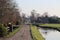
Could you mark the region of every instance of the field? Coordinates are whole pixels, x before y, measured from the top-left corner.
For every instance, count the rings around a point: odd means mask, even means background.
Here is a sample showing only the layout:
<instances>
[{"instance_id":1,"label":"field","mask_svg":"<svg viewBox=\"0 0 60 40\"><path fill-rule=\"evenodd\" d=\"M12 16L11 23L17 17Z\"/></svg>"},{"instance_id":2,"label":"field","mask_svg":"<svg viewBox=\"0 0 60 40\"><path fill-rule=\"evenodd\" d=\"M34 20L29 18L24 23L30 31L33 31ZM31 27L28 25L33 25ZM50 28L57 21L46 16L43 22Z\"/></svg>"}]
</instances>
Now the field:
<instances>
[{"instance_id":1,"label":"field","mask_svg":"<svg viewBox=\"0 0 60 40\"><path fill-rule=\"evenodd\" d=\"M37 26L32 26L31 24L31 32L33 39L34 40L44 40L42 36L36 27Z\"/></svg>"},{"instance_id":2,"label":"field","mask_svg":"<svg viewBox=\"0 0 60 40\"><path fill-rule=\"evenodd\" d=\"M60 24L40 24L39 26L51 27L55 28L60 29Z\"/></svg>"},{"instance_id":3,"label":"field","mask_svg":"<svg viewBox=\"0 0 60 40\"><path fill-rule=\"evenodd\" d=\"M40 26L45 26L56 27L60 27L60 24L40 24Z\"/></svg>"}]
</instances>

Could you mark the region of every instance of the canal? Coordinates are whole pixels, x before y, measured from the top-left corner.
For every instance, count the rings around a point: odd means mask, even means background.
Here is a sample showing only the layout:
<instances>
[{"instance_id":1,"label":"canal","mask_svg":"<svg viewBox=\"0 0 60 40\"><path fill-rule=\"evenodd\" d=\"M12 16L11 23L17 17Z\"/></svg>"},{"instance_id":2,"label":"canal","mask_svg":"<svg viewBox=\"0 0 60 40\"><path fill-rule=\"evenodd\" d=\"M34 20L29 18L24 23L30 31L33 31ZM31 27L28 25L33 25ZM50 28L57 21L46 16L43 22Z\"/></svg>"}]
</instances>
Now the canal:
<instances>
[{"instance_id":1,"label":"canal","mask_svg":"<svg viewBox=\"0 0 60 40\"><path fill-rule=\"evenodd\" d=\"M39 32L41 33L45 40L60 40L60 32L54 29L44 28L38 28Z\"/></svg>"}]
</instances>

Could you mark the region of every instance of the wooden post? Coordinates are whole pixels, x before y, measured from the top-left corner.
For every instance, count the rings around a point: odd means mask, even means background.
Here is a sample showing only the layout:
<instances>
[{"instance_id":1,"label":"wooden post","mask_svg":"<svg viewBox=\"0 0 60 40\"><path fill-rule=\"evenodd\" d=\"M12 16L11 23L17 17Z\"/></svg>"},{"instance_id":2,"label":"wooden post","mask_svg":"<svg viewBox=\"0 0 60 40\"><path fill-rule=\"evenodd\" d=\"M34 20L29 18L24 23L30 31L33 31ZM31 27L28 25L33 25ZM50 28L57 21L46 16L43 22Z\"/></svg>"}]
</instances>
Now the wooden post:
<instances>
[{"instance_id":1,"label":"wooden post","mask_svg":"<svg viewBox=\"0 0 60 40\"><path fill-rule=\"evenodd\" d=\"M12 32L13 30L13 24L12 26Z\"/></svg>"}]
</instances>

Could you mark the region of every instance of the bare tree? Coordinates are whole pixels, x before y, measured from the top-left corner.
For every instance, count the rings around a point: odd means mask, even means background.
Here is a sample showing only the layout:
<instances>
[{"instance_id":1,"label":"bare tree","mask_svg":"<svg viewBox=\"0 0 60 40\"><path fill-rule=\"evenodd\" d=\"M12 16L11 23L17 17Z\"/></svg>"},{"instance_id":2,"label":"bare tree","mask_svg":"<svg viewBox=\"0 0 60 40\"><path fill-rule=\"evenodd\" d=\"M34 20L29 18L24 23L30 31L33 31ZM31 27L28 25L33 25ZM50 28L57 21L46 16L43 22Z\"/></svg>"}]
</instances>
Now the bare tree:
<instances>
[{"instance_id":1,"label":"bare tree","mask_svg":"<svg viewBox=\"0 0 60 40\"><path fill-rule=\"evenodd\" d=\"M48 12L46 12L41 16L46 17L48 17L48 15L49 17Z\"/></svg>"},{"instance_id":2,"label":"bare tree","mask_svg":"<svg viewBox=\"0 0 60 40\"><path fill-rule=\"evenodd\" d=\"M24 24L25 23L25 19L26 17L24 13L22 13L22 23Z\"/></svg>"},{"instance_id":3,"label":"bare tree","mask_svg":"<svg viewBox=\"0 0 60 40\"><path fill-rule=\"evenodd\" d=\"M32 10L31 13L31 22L34 23L35 23L36 17L35 13L36 15L36 11L34 10Z\"/></svg>"},{"instance_id":4,"label":"bare tree","mask_svg":"<svg viewBox=\"0 0 60 40\"><path fill-rule=\"evenodd\" d=\"M1 23L5 24L10 22L14 24L17 22L15 21L18 21L20 15L16 4L14 1L15 0L0 0L0 23Z\"/></svg>"}]
</instances>

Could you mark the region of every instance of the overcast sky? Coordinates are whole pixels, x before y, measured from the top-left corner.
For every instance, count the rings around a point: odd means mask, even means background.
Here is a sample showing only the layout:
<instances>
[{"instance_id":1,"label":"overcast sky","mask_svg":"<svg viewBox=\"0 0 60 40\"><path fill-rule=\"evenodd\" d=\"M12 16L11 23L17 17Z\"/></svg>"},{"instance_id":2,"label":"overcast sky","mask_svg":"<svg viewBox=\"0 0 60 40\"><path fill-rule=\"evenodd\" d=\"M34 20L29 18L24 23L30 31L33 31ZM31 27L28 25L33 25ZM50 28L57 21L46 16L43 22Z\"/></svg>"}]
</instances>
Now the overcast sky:
<instances>
[{"instance_id":1,"label":"overcast sky","mask_svg":"<svg viewBox=\"0 0 60 40\"><path fill-rule=\"evenodd\" d=\"M44 12L48 12L50 14L48 15L53 15L60 16L60 0L16 0L17 4L18 4L19 8L21 8L23 13L26 13L26 15L30 15L31 12L34 8L38 13L43 14Z\"/></svg>"}]
</instances>

